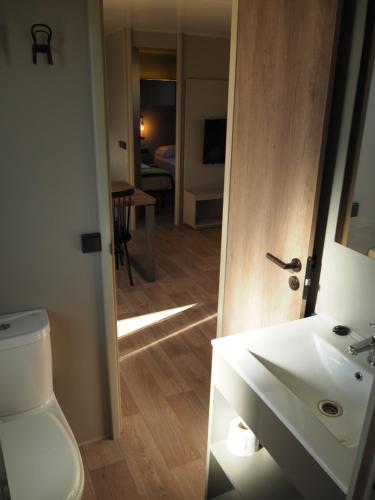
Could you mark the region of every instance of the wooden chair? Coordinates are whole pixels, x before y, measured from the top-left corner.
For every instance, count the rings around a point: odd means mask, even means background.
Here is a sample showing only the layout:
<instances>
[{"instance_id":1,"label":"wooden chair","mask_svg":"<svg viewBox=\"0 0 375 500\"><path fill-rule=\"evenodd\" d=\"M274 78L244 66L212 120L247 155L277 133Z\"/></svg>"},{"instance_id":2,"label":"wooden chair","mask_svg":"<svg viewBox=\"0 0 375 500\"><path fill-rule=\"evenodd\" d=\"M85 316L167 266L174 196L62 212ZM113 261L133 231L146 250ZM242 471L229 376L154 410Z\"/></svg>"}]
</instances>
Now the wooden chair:
<instances>
[{"instance_id":1,"label":"wooden chair","mask_svg":"<svg viewBox=\"0 0 375 500\"><path fill-rule=\"evenodd\" d=\"M126 190L112 193L112 208L113 212L114 234L115 256L116 269L119 269L119 263L124 264L124 254L125 252L126 263L129 280L131 286L134 286L129 255L128 251L127 244L131 239L130 228L131 196L134 192L134 188Z\"/></svg>"}]
</instances>

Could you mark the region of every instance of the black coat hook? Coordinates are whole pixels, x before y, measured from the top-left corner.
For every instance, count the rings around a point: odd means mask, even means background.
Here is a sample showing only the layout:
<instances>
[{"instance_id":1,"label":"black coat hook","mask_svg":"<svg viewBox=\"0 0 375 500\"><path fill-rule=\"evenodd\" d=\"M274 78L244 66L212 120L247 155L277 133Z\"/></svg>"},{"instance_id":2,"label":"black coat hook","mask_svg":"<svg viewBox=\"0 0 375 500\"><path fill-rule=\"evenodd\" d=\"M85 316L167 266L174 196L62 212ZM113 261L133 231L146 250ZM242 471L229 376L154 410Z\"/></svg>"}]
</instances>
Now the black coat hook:
<instances>
[{"instance_id":1,"label":"black coat hook","mask_svg":"<svg viewBox=\"0 0 375 500\"><path fill-rule=\"evenodd\" d=\"M48 25L44 24L33 24L31 28L31 33L33 40L32 50L33 64L37 64L37 53L43 53L47 55L48 64L53 66L53 61L52 56L50 43L51 43L52 34L52 30ZM38 39L39 37L39 43Z\"/></svg>"}]
</instances>

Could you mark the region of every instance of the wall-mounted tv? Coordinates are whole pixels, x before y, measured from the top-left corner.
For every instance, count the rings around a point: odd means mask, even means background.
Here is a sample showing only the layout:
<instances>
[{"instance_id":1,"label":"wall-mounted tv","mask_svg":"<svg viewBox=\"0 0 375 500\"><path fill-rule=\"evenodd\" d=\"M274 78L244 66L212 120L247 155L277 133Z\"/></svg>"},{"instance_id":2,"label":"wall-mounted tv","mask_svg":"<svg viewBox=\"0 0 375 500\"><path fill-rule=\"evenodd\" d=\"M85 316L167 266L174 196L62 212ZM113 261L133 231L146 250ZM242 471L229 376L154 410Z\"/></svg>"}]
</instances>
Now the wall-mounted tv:
<instances>
[{"instance_id":1,"label":"wall-mounted tv","mask_svg":"<svg viewBox=\"0 0 375 500\"><path fill-rule=\"evenodd\" d=\"M224 164L225 162L226 127L227 119L205 119L204 124L204 137L203 160L203 164Z\"/></svg>"}]
</instances>

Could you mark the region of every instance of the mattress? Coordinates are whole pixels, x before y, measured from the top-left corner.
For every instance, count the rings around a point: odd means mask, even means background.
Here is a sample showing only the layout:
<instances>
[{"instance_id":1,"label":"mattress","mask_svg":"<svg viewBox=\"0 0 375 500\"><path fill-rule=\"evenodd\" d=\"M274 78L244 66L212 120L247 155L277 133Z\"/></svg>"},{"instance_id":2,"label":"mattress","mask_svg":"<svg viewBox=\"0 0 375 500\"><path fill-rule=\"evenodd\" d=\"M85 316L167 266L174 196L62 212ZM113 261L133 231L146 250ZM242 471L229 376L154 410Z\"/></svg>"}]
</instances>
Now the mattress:
<instances>
[{"instance_id":1,"label":"mattress","mask_svg":"<svg viewBox=\"0 0 375 500\"><path fill-rule=\"evenodd\" d=\"M140 186L143 191L157 191L174 190L174 181L172 176L167 170L160 168L156 167L151 167L142 163L141 166L141 184Z\"/></svg>"},{"instance_id":2,"label":"mattress","mask_svg":"<svg viewBox=\"0 0 375 500\"><path fill-rule=\"evenodd\" d=\"M154 156L154 163L159 167L165 170L175 179L175 157L167 158L164 157L156 153Z\"/></svg>"}]
</instances>

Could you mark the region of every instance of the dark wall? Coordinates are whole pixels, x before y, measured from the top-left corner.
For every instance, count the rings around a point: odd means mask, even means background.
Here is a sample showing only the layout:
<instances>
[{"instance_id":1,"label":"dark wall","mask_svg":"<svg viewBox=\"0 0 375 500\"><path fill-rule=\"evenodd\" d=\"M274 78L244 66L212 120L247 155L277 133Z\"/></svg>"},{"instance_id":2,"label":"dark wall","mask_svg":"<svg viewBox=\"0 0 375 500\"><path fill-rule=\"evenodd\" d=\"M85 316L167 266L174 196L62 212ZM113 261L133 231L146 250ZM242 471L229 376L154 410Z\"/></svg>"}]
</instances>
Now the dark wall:
<instances>
[{"instance_id":1,"label":"dark wall","mask_svg":"<svg viewBox=\"0 0 375 500\"><path fill-rule=\"evenodd\" d=\"M147 155L143 155L143 159L147 161L152 159L154 151L158 146L165 145L175 144L175 106L151 106L153 107L141 108L141 113L144 118L144 123L145 127L144 134L145 139L141 141L141 148L150 150Z\"/></svg>"},{"instance_id":2,"label":"dark wall","mask_svg":"<svg viewBox=\"0 0 375 500\"><path fill-rule=\"evenodd\" d=\"M141 80L141 112L144 122L144 138L141 142L142 149L147 149L149 153L144 153L142 156L143 161L151 161L155 150L158 146L165 145L175 144L175 115L176 111L175 104L175 82L155 80Z\"/></svg>"},{"instance_id":3,"label":"dark wall","mask_svg":"<svg viewBox=\"0 0 375 500\"><path fill-rule=\"evenodd\" d=\"M176 98L176 85L175 81L149 80L141 80L140 86L141 106L145 107L154 106L175 106Z\"/></svg>"}]
</instances>

